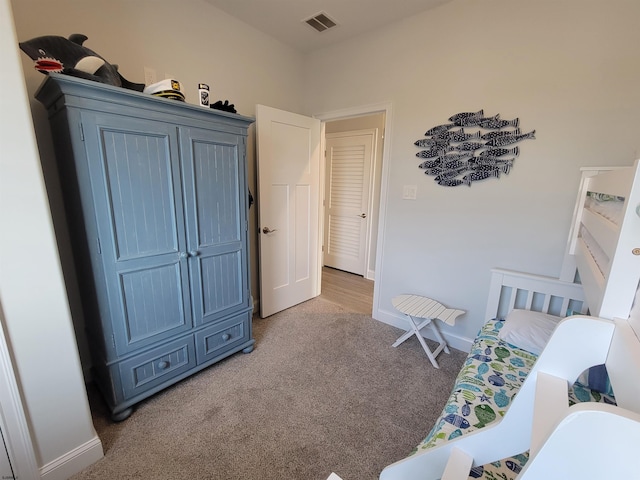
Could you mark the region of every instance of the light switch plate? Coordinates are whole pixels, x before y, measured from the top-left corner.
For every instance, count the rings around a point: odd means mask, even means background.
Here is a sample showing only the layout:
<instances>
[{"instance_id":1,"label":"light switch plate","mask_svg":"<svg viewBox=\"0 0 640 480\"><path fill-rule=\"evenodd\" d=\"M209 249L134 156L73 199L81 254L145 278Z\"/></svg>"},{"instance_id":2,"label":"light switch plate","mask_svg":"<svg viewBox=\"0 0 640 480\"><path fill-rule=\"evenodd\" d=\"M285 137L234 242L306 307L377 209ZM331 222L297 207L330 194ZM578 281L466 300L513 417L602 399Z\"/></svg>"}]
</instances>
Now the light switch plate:
<instances>
[{"instance_id":1,"label":"light switch plate","mask_svg":"<svg viewBox=\"0 0 640 480\"><path fill-rule=\"evenodd\" d=\"M417 195L417 185L404 185L403 190L403 197L401 198L406 199L415 200Z\"/></svg>"}]
</instances>

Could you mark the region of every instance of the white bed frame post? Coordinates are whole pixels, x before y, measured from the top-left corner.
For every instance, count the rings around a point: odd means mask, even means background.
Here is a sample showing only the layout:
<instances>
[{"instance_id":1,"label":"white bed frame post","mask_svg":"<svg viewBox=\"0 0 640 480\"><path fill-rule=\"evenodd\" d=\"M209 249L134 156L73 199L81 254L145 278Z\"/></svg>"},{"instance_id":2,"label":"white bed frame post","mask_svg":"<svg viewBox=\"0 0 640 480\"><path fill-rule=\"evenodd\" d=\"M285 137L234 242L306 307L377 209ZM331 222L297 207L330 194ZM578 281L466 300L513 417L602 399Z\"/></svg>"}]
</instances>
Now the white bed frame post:
<instances>
[{"instance_id":1,"label":"white bed frame post","mask_svg":"<svg viewBox=\"0 0 640 480\"><path fill-rule=\"evenodd\" d=\"M584 167L580 169L581 173L581 178L576 202L574 208L573 215L566 247L559 279L568 282L574 282L576 275L577 267L575 259L575 249L582 215L582 211L589 184L589 178L604 172L616 169L618 167Z\"/></svg>"}]
</instances>

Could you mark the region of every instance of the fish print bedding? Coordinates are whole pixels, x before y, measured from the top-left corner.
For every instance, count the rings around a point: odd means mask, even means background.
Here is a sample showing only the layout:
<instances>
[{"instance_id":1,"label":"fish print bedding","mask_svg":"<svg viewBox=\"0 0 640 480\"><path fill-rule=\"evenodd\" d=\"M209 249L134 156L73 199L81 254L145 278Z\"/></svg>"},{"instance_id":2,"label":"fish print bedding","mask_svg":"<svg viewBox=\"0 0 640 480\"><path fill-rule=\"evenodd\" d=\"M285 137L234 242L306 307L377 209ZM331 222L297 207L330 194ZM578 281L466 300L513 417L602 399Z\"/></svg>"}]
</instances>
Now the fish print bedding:
<instances>
[{"instance_id":1,"label":"fish print bedding","mask_svg":"<svg viewBox=\"0 0 640 480\"><path fill-rule=\"evenodd\" d=\"M413 450L412 455L483 427L501 418L505 413L536 360L538 356L503 341L497 335L504 324L504 320L491 320L484 325L475 340L466 361L457 377L448 401L437 422L424 440ZM528 451L522 454L490 464L472 468L469 479L498 480L514 480L528 460ZM576 382L568 391L569 404L588 401L616 403L613 397L591 390Z\"/></svg>"}]
</instances>

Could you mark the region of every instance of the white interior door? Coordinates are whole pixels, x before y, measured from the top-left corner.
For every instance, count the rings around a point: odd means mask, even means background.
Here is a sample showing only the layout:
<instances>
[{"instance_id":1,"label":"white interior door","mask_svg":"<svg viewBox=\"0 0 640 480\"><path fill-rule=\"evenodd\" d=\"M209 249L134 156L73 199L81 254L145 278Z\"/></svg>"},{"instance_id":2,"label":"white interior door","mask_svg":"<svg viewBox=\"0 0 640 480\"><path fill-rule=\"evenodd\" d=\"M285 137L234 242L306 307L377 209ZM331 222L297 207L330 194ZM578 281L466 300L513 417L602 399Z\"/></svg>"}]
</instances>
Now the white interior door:
<instances>
[{"instance_id":1,"label":"white interior door","mask_svg":"<svg viewBox=\"0 0 640 480\"><path fill-rule=\"evenodd\" d=\"M325 213L324 265L365 276L366 264L370 215L370 200L371 168L375 151L376 129L326 134Z\"/></svg>"},{"instance_id":2,"label":"white interior door","mask_svg":"<svg viewBox=\"0 0 640 480\"><path fill-rule=\"evenodd\" d=\"M263 318L319 295L320 289L319 223L320 193L320 120L264 106L256 105L258 198L260 287L260 314Z\"/></svg>"}]
</instances>

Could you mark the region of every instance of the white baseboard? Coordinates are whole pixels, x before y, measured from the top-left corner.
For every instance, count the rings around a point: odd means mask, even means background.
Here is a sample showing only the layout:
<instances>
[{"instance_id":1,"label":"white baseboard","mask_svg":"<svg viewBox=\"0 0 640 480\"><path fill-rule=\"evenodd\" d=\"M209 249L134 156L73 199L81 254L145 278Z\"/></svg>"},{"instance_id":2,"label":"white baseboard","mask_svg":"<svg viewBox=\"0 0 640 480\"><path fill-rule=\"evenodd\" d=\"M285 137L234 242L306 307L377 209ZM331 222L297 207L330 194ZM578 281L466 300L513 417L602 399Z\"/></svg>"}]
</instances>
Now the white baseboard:
<instances>
[{"instance_id":1,"label":"white baseboard","mask_svg":"<svg viewBox=\"0 0 640 480\"><path fill-rule=\"evenodd\" d=\"M65 480L96 462L104 457L102 444L98 436L95 437L45 465L39 469L42 480Z\"/></svg>"},{"instance_id":2,"label":"white baseboard","mask_svg":"<svg viewBox=\"0 0 640 480\"><path fill-rule=\"evenodd\" d=\"M374 319L393 326L405 331L408 330L408 321L405 316L396 312L391 312L380 309L375 314ZM453 348L466 352L470 352L474 339L463 337L446 332L443 332L441 328L440 330L448 345ZM430 328L426 328L420 331L426 339L437 341ZM397 335L400 336L401 332Z\"/></svg>"}]
</instances>

